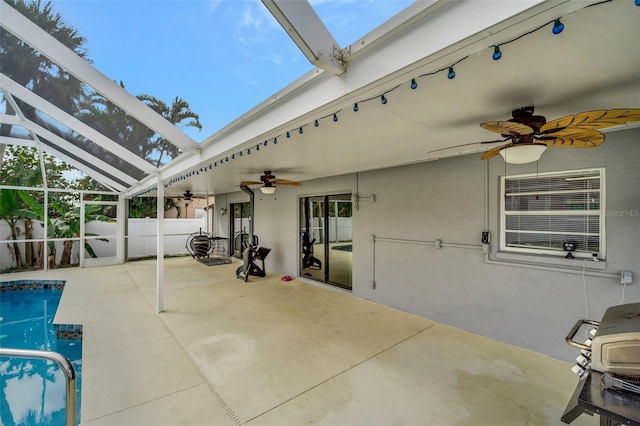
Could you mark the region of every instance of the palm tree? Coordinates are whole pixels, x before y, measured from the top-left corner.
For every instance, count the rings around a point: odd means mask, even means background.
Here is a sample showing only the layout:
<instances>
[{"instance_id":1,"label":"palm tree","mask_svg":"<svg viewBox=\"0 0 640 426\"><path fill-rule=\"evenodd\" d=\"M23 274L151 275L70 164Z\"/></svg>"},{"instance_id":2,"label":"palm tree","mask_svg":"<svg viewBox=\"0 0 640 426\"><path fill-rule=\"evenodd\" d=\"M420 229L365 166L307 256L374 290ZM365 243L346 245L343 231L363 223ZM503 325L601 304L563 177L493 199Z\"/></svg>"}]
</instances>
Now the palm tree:
<instances>
[{"instance_id":1,"label":"palm tree","mask_svg":"<svg viewBox=\"0 0 640 426\"><path fill-rule=\"evenodd\" d=\"M146 94L137 95L138 99L145 103L164 118L179 128L194 127L201 130L202 126L199 120L199 115L191 110L187 101L177 96L172 102L170 107L163 101L153 96ZM163 165L163 156L168 155L170 160L178 155L178 148L162 137L159 137L150 143L146 148L145 157L149 160L153 158L157 167Z\"/></svg>"},{"instance_id":2,"label":"palm tree","mask_svg":"<svg viewBox=\"0 0 640 426\"><path fill-rule=\"evenodd\" d=\"M69 113L73 115L76 111L76 101L83 91L81 82L23 41L7 31L4 27L0 27L0 39L2 43L0 50L0 72ZM78 34L76 29L65 24L60 13L53 13L51 1L44 4L39 0L3 0L13 7L63 44L85 59L87 53L84 47L86 40ZM10 136L12 126L3 123L0 127L0 136ZM0 168L2 167L5 145L0 143ZM14 114L12 106L6 101L6 114ZM23 107L23 102L16 99L19 107Z\"/></svg>"}]
</instances>

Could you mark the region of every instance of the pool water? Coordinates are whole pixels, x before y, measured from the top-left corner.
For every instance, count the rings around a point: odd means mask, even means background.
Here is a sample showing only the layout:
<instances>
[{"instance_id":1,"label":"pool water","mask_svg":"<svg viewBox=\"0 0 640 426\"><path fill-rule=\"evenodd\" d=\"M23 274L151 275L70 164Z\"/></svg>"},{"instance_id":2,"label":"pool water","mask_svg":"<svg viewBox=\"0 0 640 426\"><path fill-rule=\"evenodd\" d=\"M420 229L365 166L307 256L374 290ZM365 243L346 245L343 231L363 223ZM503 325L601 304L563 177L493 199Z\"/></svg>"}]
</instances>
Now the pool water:
<instances>
[{"instance_id":1,"label":"pool water","mask_svg":"<svg viewBox=\"0 0 640 426\"><path fill-rule=\"evenodd\" d=\"M63 372L56 363L47 360L1 357L0 362L0 425L64 426L66 422L66 380ZM59 352L70 360L76 372L76 419L79 424L80 418L80 399L82 340L57 339L57 331L53 324L54 318L62 293L61 289L45 288L41 286L37 289L19 289L0 292L0 347L7 348L30 349Z\"/></svg>"}]
</instances>

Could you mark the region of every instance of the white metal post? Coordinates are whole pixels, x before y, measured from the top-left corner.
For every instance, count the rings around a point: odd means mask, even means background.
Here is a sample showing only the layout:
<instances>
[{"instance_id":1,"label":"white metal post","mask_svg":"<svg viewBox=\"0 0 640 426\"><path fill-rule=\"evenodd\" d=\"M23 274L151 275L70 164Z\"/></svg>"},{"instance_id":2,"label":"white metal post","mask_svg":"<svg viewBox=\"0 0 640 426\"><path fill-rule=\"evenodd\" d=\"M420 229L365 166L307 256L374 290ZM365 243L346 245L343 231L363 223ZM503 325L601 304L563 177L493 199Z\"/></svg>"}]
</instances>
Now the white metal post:
<instances>
[{"instance_id":1,"label":"white metal post","mask_svg":"<svg viewBox=\"0 0 640 426\"><path fill-rule=\"evenodd\" d=\"M84 269L85 265L85 248L84 250L86 240L85 239L85 231L86 227L85 218L86 218L85 213L85 209L84 194L80 191L80 228L79 251L79 267Z\"/></svg>"},{"instance_id":2,"label":"white metal post","mask_svg":"<svg viewBox=\"0 0 640 426\"><path fill-rule=\"evenodd\" d=\"M164 186L161 179L158 176L157 187L157 266L157 313L163 312L163 280L164 276L163 272L164 262Z\"/></svg>"},{"instance_id":3,"label":"white metal post","mask_svg":"<svg viewBox=\"0 0 640 426\"><path fill-rule=\"evenodd\" d=\"M116 261L119 265L125 263L125 234L126 222L128 219L127 215L126 202L126 197L122 194L118 195L117 217L116 215L117 222L116 245Z\"/></svg>"}]
</instances>

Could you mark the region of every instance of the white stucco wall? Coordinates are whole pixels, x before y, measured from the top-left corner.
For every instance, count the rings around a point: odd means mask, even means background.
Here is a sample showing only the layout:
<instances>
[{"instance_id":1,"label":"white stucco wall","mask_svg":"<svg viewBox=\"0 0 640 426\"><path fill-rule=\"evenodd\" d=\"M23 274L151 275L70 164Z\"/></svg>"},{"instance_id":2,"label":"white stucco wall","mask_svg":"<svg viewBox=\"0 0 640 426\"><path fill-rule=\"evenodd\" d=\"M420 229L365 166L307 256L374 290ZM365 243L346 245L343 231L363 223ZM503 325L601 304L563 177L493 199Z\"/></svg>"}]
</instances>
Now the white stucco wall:
<instances>
[{"instance_id":1,"label":"white stucco wall","mask_svg":"<svg viewBox=\"0 0 640 426\"><path fill-rule=\"evenodd\" d=\"M575 357L575 350L564 343L564 337L576 321L587 316L586 292L589 318L599 320L607 307L620 304L623 287L617 279L532 269L512 264L487 264L481 250L431 247L382 242L376 243L375 289L371 288L371 236L431 241L437 239L451 243L479 244L485 225L488 199L489 221L494 257L499 236L498 221L498 180L505 171L504 163L499 157L487 163L479 160L479 154L363 173L358 178L360 196L376 195L376 202L363 201L353 215L353 295L568 361ZM548 149L539 163L539 172L601 167L606 168L606 209L610 211L640 210L640 129L610 133L602 147L590 149ZM279 188L275 197L256 194L255 213L255 233L260 236L260 244L273 250L266 263L269 270L279 274L297 275L299 250L298 200L300 196L355 192L355 175L348 175L305 182L302 188ZM632 215L610 215L606 222L607 259L605 272L633 271L635 283L626 287L624 303L640 302L640 217ZM507 166L507 174L535 173L535 164ZM229 203L249 200L245 193L228 194ZM226 235L228 227L227 214L218 224L218 235ZM577 260L571 265L581 270L582 261Z\"/></svg>"}]
</instances>

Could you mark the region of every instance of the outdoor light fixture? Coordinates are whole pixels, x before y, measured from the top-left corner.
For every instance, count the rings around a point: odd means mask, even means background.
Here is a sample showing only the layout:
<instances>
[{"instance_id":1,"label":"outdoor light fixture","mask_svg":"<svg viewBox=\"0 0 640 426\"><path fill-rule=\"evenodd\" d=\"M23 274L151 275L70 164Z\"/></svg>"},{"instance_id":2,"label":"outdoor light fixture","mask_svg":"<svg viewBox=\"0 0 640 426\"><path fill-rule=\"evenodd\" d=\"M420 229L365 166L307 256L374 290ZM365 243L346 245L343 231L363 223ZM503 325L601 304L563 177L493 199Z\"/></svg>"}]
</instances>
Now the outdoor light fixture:
<instances>
[{"instance_id":1,"label":"outdoor light fixture","mask_svg":"<svg viewBox=\"0 0 640 426\"><path fill-rule=\"evenodd\" d=\"M546 149L546 145L538 144L527 144L525 145L518 145L503 149L498 153L503 157L505 162L511 164L523 164L538 161L543 153Z\"/></svg>"},{"instance_id":2,"label":"outdoor light fixture","mask_svg":"<svg viewBox=\"0 0 640 426\"><path fill-rule=\"evenodd\" d=\"M576 250L577 246L575 242L563 242L563 250L567 252L568 252L565 258L570 259L574 259L574 257L572 253Z\"/></svg>"},{"instance_id":3,"label":"outdoor light fixture","mask_svg":"<svg viewBox=\"0 0 640 426\"><path fill-rule=\"evenodd\" d=\"M266 195L273 194L274 194L276 190L276 187L274 186L263 186L259 188L263 194L268 194Z\"/></svg>"}]
</instances>

